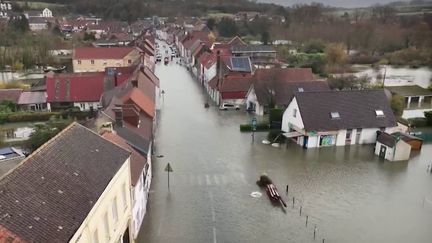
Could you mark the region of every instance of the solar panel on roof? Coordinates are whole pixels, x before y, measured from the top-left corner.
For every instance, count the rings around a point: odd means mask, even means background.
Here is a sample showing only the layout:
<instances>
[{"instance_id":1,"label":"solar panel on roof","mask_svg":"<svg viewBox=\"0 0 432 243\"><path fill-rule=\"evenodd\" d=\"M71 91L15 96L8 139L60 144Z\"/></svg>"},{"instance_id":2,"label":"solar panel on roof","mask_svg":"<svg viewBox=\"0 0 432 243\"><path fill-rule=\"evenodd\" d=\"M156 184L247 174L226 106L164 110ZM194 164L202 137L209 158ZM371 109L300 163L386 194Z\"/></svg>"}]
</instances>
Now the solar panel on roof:
<instances>
[{"instance_id":1,"label":"solar panel on roof","mask_svg":"<svg viewBox=\"0 0 432 243\"><path fill-rule=\"evenodd\" d=\"M247 71L249 72L251 68L250 62L248 57L232 57L231 59L232 69L236 71Z\"/></svg>"}]
</instances>

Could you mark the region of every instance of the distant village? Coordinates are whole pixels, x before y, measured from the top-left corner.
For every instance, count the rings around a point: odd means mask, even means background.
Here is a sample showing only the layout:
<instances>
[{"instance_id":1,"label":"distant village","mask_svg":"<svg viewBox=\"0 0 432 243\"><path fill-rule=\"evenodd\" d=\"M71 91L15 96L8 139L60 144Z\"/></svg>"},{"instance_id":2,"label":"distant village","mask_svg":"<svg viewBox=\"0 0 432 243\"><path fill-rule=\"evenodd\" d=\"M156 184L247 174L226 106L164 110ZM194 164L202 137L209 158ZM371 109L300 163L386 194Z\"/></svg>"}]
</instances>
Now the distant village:
<instances>
[{"instance_id":1,"label":"distant village","mask_svg":"<svg viewBox=\"0 0 432 243\"><path fill-rule=\"evenodd\" d=\"M0 242L135 242L145 216L152 177L152 163L158 126L157 119L161 111L164 92L155 73L156 65L175 63L187 69L208 96L208 102L202 105L216 107L221 110L236 110L250 113L262 120L275 108L282 110L279 128L285 138L306 149L333 146L347 146L359 144L376 144L374 154L390 161L408 160L411 150L420 150L424 140L410 133L410 124L404 124L395 116L390 103L393 95L401 95L405 101L402 118L424 117L424 112L432 111L432 91L416 85L382 87L378 89L336 90L329 86L328 80L313 73L311 68L294 68L279 59L273 45L246 42L241 37L221 38L215 35L201 19L190 18L180 23L169 23L166 18L154 17L129 24L90 16L67 19L53 15L49 8L24 13L31 31L37 33L57 26L66 39L79 35L92 35L92 46L52 48L51 55L70 58L72 71L62 67L46 67L42 80L25 89L21 88L0 89L0 102L9 101L16 105L21 113L57 115L70 110L87 115L84 119L75 119L51 139L29 154L15 146L3 146L0 151ZM10 3L1 1L0 18L4 20L23 17L14 13ZM13 133L5 137L11 141L29 136ZM236 18L253 18L254 13L239 13ZM163 57L161 45L170 50L170 55ZM8 123L14 119L6 117Z\"/></svg>"}]
</instances>

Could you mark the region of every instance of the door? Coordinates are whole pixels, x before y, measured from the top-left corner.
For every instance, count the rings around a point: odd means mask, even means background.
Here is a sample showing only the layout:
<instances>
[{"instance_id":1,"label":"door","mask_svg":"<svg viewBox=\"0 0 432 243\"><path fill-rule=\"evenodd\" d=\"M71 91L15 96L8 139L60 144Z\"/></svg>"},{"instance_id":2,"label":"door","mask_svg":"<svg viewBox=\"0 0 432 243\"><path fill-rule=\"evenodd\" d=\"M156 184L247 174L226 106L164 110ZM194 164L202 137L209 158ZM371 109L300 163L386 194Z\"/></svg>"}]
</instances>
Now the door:
<instances>
[{"instance_id":1,"label":"door","mask_svg":"<svg viewBox=\"0 0 432 243\"><path fill-rule=\"evenodd\" d=\"M381 145L379 155L380 158L385 159L386 151L387 148L383 145Z\"/></svg>"},{"instance_id":2,"label":"door","mask_svg":"<svg viewBox=\"0 0 432 243\"><path fill-rule=\"evenodd\" d=\"M308 142L308 136L305 136L303 140L303 148L307 148Z\"/></svg>"},{"instance_id":3,"label":"door","mask_svg":"<svg viewBox=\"0 0 432 243\"><path fill-rule=\"evenodd\" d=\"M347 145L351 145L351 139L352 133L352 129L348 129L346 132L346 139L345 144Z\"/></svg>"}]
</instances>

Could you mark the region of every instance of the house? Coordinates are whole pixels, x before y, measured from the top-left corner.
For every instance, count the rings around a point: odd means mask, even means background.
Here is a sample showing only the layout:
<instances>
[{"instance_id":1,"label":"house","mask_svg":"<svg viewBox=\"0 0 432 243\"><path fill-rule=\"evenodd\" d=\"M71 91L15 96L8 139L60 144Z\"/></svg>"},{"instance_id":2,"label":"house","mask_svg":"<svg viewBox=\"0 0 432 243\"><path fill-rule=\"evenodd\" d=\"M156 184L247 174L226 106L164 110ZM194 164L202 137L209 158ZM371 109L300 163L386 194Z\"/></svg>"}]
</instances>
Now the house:
<instances>
[{"instance_id":1,"label":"house","mask_svg":"<svg viewBox=\"0 0 432 243\"><path fill-rule=\"evenodd\" d=\"M22 89L0 89L0 103L4 101L10 101L16 104L17 104L20 96L23 91Z\"/></svg>"},{"instance_id":2,"label":"house","mask_svg":"<svg viewBox=\"0 0 432 243\"><path fill-rule=\"evenodd\" d=\"M22 92L18 101L18 105L19 105L21 109L26 110L35 111L39 111L46 110L47 108L47 93L43 91L37 91L33 92L25 91L26 92Z\"/></svg>"},{"instance_id":3,"label":"house","mask_svg":"<svg viewBox=\"0 0 432 243\"><path fill-rule=\"evenodd\" d=\"M198 79L198 81L208 89L207 85L210 80L216 76L216 59L215 55L211 52L205 52L198 58L199 70L200 68Z\"/></svg>"},{"instance_id":4,"label":"house","mask_svg":"<svg viewBox=\"0 0 432 243\"><path fill-rule=\"evenodd\" d=\"M7 173L16 167L21 161L25 159L25 156L21 150L13 147L7 147L3 148L0 148L0 178ZM1 233L0 235L0 241L1 239Z\"/></svg>"},{"instance_id":5,"label":"house","mask_svg":"<svg viewBox=\"0 0 432 243\"><path fill-rule=\"evenodd\" d=\"M413 118L424 117L424 112L432 111L432 91L421 87L416 85L410 86L390 86L384 87L388 90L394 95L402 96L405 100L405 107L403 111L402 118L408 119Z\"/></svg>"},{"instance_id":6,"label":"house","mask_svg":"<svg viewBox=\"0 0 432 243\"><path fill-rule=\"evenodd\" d=\"M38 149L13 170L0 179L0 212L2 216L0 220L0 241L17 242L108 242L134 242L130 232L132 208L131 204L130 183L131 179L130 158L131 152L103 138L97 134L77 123L73 123Z\"/></svg>"},{"instance_id":7,"label":"house","mask_svg":"<svg viewBox=\"0 0 432 243\"><path fill-rule=\"evenodd\" d=\"M252 80L252 76L249 74L227 74L220 78L216 76L208 82L209 90L209 95L218 106L224 103L243 105L245 101L246 96L251 84Z\"/></svg>"},{"instance_id":8,"label":"house","mask_svg":"<svg viewBox=\"0 0 432 243\"><path fill-rule=\"evenodd\" d=\"M11 2L7 1L2 1L4 0L0 1L0 10L3 11L10 11L12 10L12 6Z\"/></svg>"},{"instance_id":9,"label":"house","mask_svg":"<svg viewBox=\"0 0 432 243\"><path fill-rule=\"evenodd\" d=\"M311 69L309 68L274 68L272 69L258 69L254 72L252 84L248 92L246 105L247 110L252 111L259 115L263 115L269 112L269 105L285 109L290 102L295 92L312 91L319 91L330 90L330 89L326 81L316 81Z\"/></svg>"},{"instance_id":10,"label":"house","mask_svg":"<svg viewBox=\"0 0 432 243\"><path fill-rule=\"evenodd\" d=\"M394 115L387 98L383 90L354 90L352 91L326 91L304 92L296 92L294 96L283 114L282 128L287 138L291 138L299 145L305 148L309 148L329 146L341 146L359 144L371 144L376 142L376 132L379 131L390 133L397 129L397 123Z\"/></svg>"},{"instance_id":11,"label":"house","mask_svg":"<svg viewBox=\"0 0 432 243\"><path fill-rule=\"evenodd\" d=\"M33 10L25 12L24 15L25 15L27 19L34 18L53 18L52 11L47 8L46 8L42 10Z\"/></svg>"},{"instance_id":12,"label":"house","mask_svg":"<svg viewBox=\"0 0 432 243\"><path fill-rule=\"evenodd\" d=\"M58 108L62 109L76 107L83 111L98 110L100 103L100 98L104 91L105 80L105 72L73 73L62 73L56 74L51 72L46 75L47 108L49 110L54 110Z\"/></svg>"},{"instance_id":13,"label":"house","mask_svg":"<svg viewBox=\"0 0 432 243\"><path fill-rule=\"evenodd\" d=\"M133 147L129 142L121 137L122 136L127 137L124 132L122 131L117 133L115 132L107 132L102 135L104 138L118 145L123 148L132 152L130 160L131 178L132 211L132 226L131 231L135 240L137 237L145 215L149 189L150 189L151 179L151 162L146 158L151 158L151 154L146 153L142 153L138 150ZM150 141L147 141L147 147L150 147Z\"/></svg>"},{"instance_id":14,"label":"house","mask_svg":"<svg viewBox=\"0 0 432 243\"><path fill-rule=\"evenodd\" d=\"M274 67L274 65L276 61L276 53L275 49L271 46L267 45L236 45L231 47L231 52L233 56L246 56L250 57L252 62L256 68L267 68Z\"/></svg>"},{"instance_id":15,"label":"house","mask_svg":"<svg viewBox=\"0 0 432 243\"><path fill-rule=\"evenodd\" d=\"M38 17L29 17L28 21L30 30L33 31L39 31L48 29L48 23L46 19Z\"/></svg>"},{"instance_id":16,"label":"house","mask_svg":"<svg viewBox=\"0 0 432 243\"><path fill-rule=\"evenodd\" d=\"M140 62L141 58L140 49L133 47L96 48L88 47L84 47L80 48L75 48L73 52L72 58L73 68L74 72L103 72L106 67L124 67L136 65Z\"/></svg>"},{"instance_id":17,"label":"house","mask_svg":"<svg viewBox=\"0 0 432 243\"><path fill-rule=\"evenodd\" d=\"M52 11L47 8L46 8L42 10L42 16L40 17L48 18L52 18L53 16Z\"/></svg>"},{"instance_id":18,"label":"house","mask_svg":"<svg viewBox=\"0 0 432 243\"><path fill-rule=\"evenodd\" d=\"M407 143L411 146L412 150L421 150L424 140L418 137L405 133L400 132L396 132L391 135Z\"/></svg>"},{"instance_id":19,"label":"house","mask_svg":"<svg viewBox=\"0 0 432 243\"><path fill-rule=\"evenodd\" d=\"M389 134L385 132L377 131L377 139L375 149L375 154L379 156L380 158L385 159L391 161L405 161L410 159L411 146L399 137Z\"/></svg>"}]
</instances>

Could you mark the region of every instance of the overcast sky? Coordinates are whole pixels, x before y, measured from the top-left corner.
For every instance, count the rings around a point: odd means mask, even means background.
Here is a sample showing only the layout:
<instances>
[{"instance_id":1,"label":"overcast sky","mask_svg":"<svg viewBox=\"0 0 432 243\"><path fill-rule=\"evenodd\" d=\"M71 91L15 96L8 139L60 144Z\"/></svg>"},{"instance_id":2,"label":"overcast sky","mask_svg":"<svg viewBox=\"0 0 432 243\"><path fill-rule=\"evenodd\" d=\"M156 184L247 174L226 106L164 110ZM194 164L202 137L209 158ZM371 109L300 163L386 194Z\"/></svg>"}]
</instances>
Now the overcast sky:
<instances>
[{"instance_id":1,"label":"overcast sky","mask_svg":"<svg viewBox=\"0 0 432 243\"><path fill-rule=\"evenodd\" d=\"M373 5L378 3L381 4L385 4L387 3L397 1L395 0L258 0L258 2L263 2L280 4L281 5L290 6L294 4L303 3L305 4L313 2L320 2L326 5L328 5L338 7L365 7ZM407 0L400 0L403 1L409 1Z\"/></svg>"}]
</instances>

